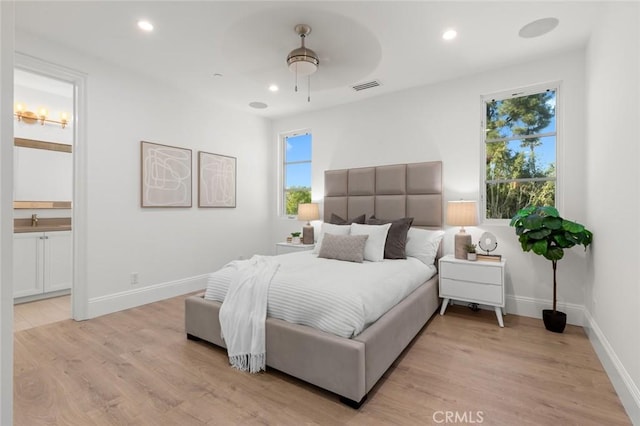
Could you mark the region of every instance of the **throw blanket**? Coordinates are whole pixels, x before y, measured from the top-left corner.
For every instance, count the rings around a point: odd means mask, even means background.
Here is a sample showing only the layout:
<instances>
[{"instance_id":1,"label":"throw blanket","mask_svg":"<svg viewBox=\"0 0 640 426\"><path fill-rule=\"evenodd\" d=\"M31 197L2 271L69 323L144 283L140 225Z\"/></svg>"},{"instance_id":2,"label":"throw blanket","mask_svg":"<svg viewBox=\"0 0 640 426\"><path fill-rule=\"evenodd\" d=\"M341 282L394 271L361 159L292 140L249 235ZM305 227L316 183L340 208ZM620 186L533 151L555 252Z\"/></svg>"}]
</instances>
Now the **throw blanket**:
<instances>
[{"instance_id":1,"label":"throw blanket","mask_svg":"<svg viewBox=\"0 0 640 426\"><path fill-rule=\"evenodd\" d=\"M232 277L228 291L220 310L219 314L222 336L226 344L230 362L233 367L241 370L256 373L266 369L265 323L267 308L267 296L270 283L278 268L279 264L272 257L255 255L249 260L231 262L226 266L237 270Z\"/></svg>"}]
</instances>

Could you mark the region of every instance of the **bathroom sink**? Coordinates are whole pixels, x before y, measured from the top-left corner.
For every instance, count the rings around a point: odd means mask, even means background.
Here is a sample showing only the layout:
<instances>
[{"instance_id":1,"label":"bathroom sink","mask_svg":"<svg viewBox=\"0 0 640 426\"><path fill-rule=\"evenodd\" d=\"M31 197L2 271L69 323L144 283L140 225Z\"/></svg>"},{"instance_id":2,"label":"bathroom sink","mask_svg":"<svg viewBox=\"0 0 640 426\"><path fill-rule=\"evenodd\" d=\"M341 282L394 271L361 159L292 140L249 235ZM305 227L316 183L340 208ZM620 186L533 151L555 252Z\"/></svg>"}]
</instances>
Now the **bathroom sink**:
<instances>
[{"instance_id":1,"label":"bathroom sink","mask_svg":"<svg viewBox=\"0 0 640 426\"><path fill-rule=\"evenodd\" d=\"M14 233L50 232L61 231L69 231L72 229L71 224L71 217L61 218L38 218L35 215L35 218L24 218L14 219ZM34 226L34 219L37 219Z\"/></svg>"},{"instance_id":2,"label":"bathroom sink","mask_svg":"<svg viewBox=\"0 0 640 426\"><path fill-rule=\"evenodd\" d=\"M71 231L71 225L67 224L53 224L49 225L27 226L14 226L14 233L39 232L43 232L66 231Z\"/></svg>"}]
</instances>

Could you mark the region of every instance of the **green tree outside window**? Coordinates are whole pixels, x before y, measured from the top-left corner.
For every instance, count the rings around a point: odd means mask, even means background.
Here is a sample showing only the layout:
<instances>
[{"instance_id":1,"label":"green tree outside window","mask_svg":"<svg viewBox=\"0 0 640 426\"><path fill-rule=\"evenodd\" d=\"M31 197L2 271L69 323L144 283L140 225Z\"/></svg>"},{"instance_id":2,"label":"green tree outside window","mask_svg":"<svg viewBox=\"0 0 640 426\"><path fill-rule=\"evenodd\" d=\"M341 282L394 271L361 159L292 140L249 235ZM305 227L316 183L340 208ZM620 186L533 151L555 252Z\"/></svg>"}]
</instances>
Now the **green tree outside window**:
<instances>
[{"instance_id":1,"label":"green tree outside window","mask_svg":"<svg viewBox=\"0 0 640 426\"><path fill-rule=\"evenodd\" d=\"M311 202L312 154L312 140L310 131L301 133L295 133L283 136L282 141L283 156L284 160L283 165L283 211L285 215L290 216L297 215L298 209L298 204Z\"/></svg>"},{"instance_id":2,"label":"green tree outside window","mask_svg":"<svg viewBox=\"0 0 640 426\"><path fill-rule=\"evenodd\" d=\"M293 187L286 190L285 196L286 204L286 215L297 215L298 211L298 205L301 203L311 203L311 188L305 187Z\"/></svg>"},{"instance_id":3,"label":"green tree outside window","mask_svg":"<svg viewBox=\"0 0 640 426\"><path fill-rule=\"evenodd\" d=\"M485 101L486 112L485 121L485 143L486 161L485 165L486 219L510 219L522 208L528 205L555 205L556 179L556 90L546 90L538 93L522 96L514 95L506 99Z\"/></svg>"}]
</instances>

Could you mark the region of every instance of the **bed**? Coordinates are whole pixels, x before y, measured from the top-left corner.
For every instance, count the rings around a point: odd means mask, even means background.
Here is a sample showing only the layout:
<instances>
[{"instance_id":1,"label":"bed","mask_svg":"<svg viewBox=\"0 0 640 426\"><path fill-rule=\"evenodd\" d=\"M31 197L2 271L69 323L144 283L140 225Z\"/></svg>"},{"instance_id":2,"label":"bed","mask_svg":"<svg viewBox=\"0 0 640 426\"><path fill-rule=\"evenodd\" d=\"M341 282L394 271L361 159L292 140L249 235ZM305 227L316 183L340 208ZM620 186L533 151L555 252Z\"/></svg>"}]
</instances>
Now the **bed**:
<instances>
[{"instance_id":1,"label":"bed","mask_svg":"<svg viewBox=\"0 0 640 426\"><path fill-rule=\"evenodd\" d=\"M342 402L356 408L364 402L369 392L438 308L438 277L436 273L354 338L339 337L333 334L270 317L266 321L266 365L273 368L337 394ZM413 227L439 230L442 226L442 163L438 161L325 171L324 220L335 214L343 218L351 218L362 214L388 219L413 217ZM188 339L206 341L225 348L219 321L220 302L205 299L203 293L186 298L185 329Z\"/></svg>"}]
</instances>

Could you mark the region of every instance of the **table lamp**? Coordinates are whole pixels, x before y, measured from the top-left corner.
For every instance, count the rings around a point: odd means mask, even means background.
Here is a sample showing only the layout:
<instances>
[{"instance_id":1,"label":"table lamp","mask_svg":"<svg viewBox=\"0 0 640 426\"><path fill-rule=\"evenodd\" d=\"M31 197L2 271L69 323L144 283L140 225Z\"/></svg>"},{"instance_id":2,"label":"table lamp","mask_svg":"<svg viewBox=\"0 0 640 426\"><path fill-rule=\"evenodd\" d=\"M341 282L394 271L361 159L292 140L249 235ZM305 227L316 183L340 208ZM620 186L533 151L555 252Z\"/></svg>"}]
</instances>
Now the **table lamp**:
<instances>
[{"instance_id":1,"label":"table lamp","mask_svg":"<svg viewBox=\"0 0 640 426\"><path fill-rule=\"evenodd\" d=\"M298 205L298 212L297 219L303 221L307 221L306 225L303 228L303 233L302 244L314 244L314 227L310 223L310 221L319 219L319 208L317 203L303 203Z\"/></svg>"},{"instance_id":2,"label":"table lamp","mask_svg":"<svg viewBox=\"0 0 640 426\"><path fill-rule=\"evenodd\" d=\"M466 259L466 245L472 243L472 239L471 235L465 232L464 226L472 226L477 225L477 206L475 201L464 201L449 201L447 208L447 224L453 226L461 226L460 231L455 235L454 244L454 255L456 259Z\"/></svg>"}]
</instances>

